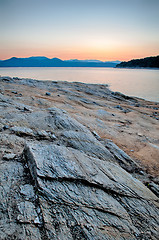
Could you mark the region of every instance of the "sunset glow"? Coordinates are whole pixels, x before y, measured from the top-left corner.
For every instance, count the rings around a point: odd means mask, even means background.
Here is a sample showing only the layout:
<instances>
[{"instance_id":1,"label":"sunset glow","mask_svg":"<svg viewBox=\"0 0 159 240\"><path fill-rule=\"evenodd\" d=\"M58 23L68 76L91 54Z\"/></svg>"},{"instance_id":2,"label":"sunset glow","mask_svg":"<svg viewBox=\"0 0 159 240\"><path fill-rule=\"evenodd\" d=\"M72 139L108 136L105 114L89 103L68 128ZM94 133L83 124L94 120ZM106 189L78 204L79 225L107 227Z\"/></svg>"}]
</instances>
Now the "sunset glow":
<instances>
[{"instance_id":1,"label":"sunset glow","mask_svg":"<svg viewBox=\"0 0 159 240\"><path fill-rule=\"evenodd\" d=\"M135 1L119 0L112 1L104 0L95 1L86 0L76 1L70 0L66 1L62 0L57 1L53 0L21 0L7 1L2 0L0 3L1 14L0 15L0 27L1 31L0 46L0 60L12 57L46 56L50 58L57 57L63 59L97 59L105 61L118 60L129 60L135 58L140 58L150 56L154 56L159 54L159 30L158 26L159 20L159 0L133 0Z\"/></svg>"}]
</instances>

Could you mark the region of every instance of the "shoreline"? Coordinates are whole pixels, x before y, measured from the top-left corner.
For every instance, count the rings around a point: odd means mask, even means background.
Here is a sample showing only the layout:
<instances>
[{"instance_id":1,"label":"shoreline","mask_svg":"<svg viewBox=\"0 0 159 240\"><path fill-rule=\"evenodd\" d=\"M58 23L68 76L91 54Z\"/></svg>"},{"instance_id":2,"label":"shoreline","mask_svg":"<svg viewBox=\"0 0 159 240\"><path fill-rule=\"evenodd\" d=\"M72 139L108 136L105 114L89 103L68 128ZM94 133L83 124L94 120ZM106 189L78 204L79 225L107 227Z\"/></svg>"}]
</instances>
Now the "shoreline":
<instances>
[{"instance_id":1,"label":"shoreline","mask_svg":"<svg viewBox=\"0 0 159 240\"><path fill-rule=\"evenodd\" d=\"M132 97L116 92L110 91L106 85L88 84L76 82L42 81L5 77L0 77L0 159L1 201L2 207L0 211L1 215L0 232L2 240L9 239L36 240L49 239L76 239L145 239L149 236L158 239L158 229L159 165L159 104Z\"/></svg>"},{"instance_id":2,"label":"shoreline","mask_svg":"<svg viewBox=\"0 0 159 240\"><path fill-rule=\"evenodd\" d=\"M159 138L157 131L159 128L159 103L146 100L136 97L130 97L118 92L114 92L109 89L107 84L88 84L80 82L54 81L44 81L42 80L14 78L4 77L5 81L1 76L1 93L17 100L22 103L24 102L31 106L36 106L44 108L52 107L54 105L65 110L73 117L93 131L96 131L101 138L112 140L128 154L143 166L148 173L158 177L159 164L157 159L159 158ZM45 95L47 91L51 95ZM152 161L152 166L148 166Z\"/></svg>"},{"instance_id":3,"label":"shoreline","mask_svg":"<svg viewBox=\"0 0 159 240\"><path fill-rule=\"evenodd\" d=\"M120 70L113 68L98 69L96 68L37 68L12 68L7 70L3 68L0 74L3 76L7 76L23 78L23 77L31 79L39 80L40 81L53 80L73 82L78 82L98 84L109 84L110 90L114 91L118 91L124 94L131 96L142 98L146 100L155 102L159 102L158 91L157 71L153 71L153 70L149 72L145 71L134 70L123 70L125 69Z\"/></svg>"}]
</instances>

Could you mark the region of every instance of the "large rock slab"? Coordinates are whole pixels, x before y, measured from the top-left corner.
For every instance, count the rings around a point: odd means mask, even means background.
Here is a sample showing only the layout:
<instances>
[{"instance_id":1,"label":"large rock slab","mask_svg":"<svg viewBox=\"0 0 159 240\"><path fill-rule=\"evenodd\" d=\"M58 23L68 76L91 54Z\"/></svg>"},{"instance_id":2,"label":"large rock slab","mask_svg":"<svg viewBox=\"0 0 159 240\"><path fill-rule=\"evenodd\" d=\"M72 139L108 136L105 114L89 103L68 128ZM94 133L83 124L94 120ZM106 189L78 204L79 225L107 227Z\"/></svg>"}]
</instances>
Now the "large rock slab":
<instances>
[{"instance_id":1,"label":"large rock slab","mask_svg":"<svg viewBox=\"0 0 159 240\"><path fill-rule=\"evenodd\" d=\"M24 153L33 178L34 178L39 195L39 199L42 210L46 232L49 239L139 239L143 231L152 231L155 239L156 239L158 229L157 228L159 223L157 219L159 212L156 206L157 197L138 180L134 178L127 172L119 166L111 162L89 156L83 152L69 147L62 146L58 146L54 144L36 144L28 143L25 147ZM142 228L140 222L142 217Z\"/></svg>"},{"instance_id":2,"label":"large rock slab","mask_svg":"<svg viewBox=\"0 0 159 240\"><path fill-rule=\"evenodd\" d=\"M66 131L62 132L61 137L63 140L65 145L69 146L76 149L80 150L92 156L97 157L103 160L112 161L112 162L116 160L114 158L113 156L108 149L103 146L93 135L92 133L88 131L86 132L79 131L75 131L69 130L71 131Z\"/></svg>"},{"instance_id":3,"label":"large rock slab","mask_svg":"<svg viewBox=\"0 0 159 240\"><path fill-rule=\"evenodd\" d=\"M3 161L0 165L0 227L0 239L7 240L17 239L26 240L35 240L37 239L42 240L39 228L36 226L39 219L37 211L35 204L29 201L24 201L25 197L20 194L19 189L20 185L23 189L23 183L25 182L24 175L24 169L23 165L19 162L13 161L6 161L8 162ZM31 187L29 188L33 187L31 185L27 185Z\"/></svg>"},{"instance_id":4,"label":"large rock slab","mask_svg":"<svg viewBox=\"0 0 159 240\"><path fill-rule=\"evenodd\" d=\"M63 146L58 146L54 144L28 144L25 148L25 153L28 159L29 159L28 163L32 173L33 179L38 180L35 176L43 178L47 178L55 180L62 179L67 180L76 180L85 181L89 183L103 188L106 190L110 190L116 193L119 193L123 195L134 197L144 197L147 199L152 199L154 200L158 198L147 188L138 180L134 178L128 173L123 169L116 164L101 160L87 155L77 150Z\"/></svg>"}]
</instances>

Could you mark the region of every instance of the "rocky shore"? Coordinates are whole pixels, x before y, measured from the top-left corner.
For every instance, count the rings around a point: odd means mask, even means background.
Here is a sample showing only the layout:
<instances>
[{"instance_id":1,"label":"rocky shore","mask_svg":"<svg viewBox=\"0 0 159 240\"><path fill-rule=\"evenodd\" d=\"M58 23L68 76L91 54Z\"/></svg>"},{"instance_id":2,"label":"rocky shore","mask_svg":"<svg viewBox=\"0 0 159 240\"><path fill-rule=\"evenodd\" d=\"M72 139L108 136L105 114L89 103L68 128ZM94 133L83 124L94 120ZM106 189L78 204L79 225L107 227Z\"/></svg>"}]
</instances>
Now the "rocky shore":
<instances>
[{"instance_id":1,"label":"rocky shore","mask_svg":"<svg viewBox=\"0 0 159 240\"><path fill-rule=\"evenodd\" d=\"M150 102L138 98L126 96L120 93L110 91L106 85L102 85L48 81L39 81L31 79L24 79L5 77L0 77L0 178L1 182L0 189L0 240L7 240L46 240L52 239L59 240L74 240L78 239L101 240L125 239L129 240L142 239L158 239L159 233L159 123L159 103Z\"/></svg>"}]
</instances>

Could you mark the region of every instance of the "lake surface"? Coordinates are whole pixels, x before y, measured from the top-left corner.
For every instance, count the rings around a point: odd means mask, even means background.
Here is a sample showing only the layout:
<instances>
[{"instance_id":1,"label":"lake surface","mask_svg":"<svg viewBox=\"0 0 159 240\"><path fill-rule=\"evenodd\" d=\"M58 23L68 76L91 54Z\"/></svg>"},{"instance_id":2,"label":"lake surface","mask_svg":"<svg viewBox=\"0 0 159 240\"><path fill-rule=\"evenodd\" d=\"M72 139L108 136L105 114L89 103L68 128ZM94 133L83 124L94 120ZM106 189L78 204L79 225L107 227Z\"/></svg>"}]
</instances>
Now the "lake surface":
<instances>
[{"instance_id":1,"label":"lake surface","mask_svg":"<svg viewBox=\"0 0 159 240\"><path fill-rule=\"evenodd\" d=\"M18 67L13 68L0 68L0 76L6 76L24 78L31 78L41 80L52 80L61 81L78 82L91 83L104 84L108 84L112 91L118 91L130 96L135 96L143 98L148 100L155 101L159 102L159 70L143 69L132 69L98 68L66 68L42 67L26 68Z\"/></svg>"}]
</instances>

